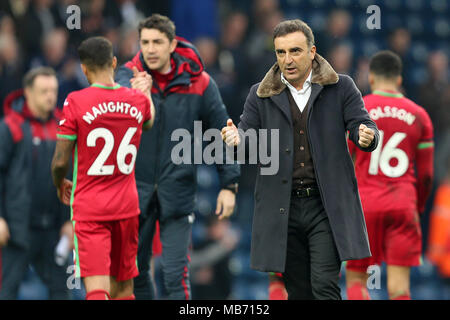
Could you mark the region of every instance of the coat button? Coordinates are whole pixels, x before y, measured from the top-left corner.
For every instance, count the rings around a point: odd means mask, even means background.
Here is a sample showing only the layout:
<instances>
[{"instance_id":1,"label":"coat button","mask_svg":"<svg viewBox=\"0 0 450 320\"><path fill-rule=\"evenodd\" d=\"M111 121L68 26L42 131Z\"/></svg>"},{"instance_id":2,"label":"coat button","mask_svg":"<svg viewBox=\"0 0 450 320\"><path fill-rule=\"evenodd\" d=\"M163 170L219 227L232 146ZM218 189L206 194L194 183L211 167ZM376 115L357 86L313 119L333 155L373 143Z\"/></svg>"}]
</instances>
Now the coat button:
<instances>
[{"instance_id":1,"label":"coat button","mask_svg":"<svg viewBox=\"0 0 450 320\"><path fill-rule=\"evenodd\" d=\"M287 179L282 179L282 183L285 184L288 182Z\"/></svg>"},{"instance_id":2,"label":"coat button","mask_svg":"<svg viewBox=\"0 0 450 320\"><path fill-rule=\"evenodd\" d=\"M301 129L299 133L301 134L304 134L304 131L302 130Z\"/></svg>"},{"instance_id":3,"label":"coat button","mask_svg":"<svg viewBox=\"0 0 450 320\"><path fill-rule=\"evenodd\" d=\"M306 165L302 162L301 164L300 162L300 166L303 167Z\"/></svg>"},{"instance_id":4,"label":"coat button","mask_svg":"<svg viewBox=\"0 0 450 320\"><path fill-rule=\"evenodd\" d=\"M280 208L280 214L284 214L285 213L285 209L284 208Z\"/></svg>"},{"instance_id":5,"label":"coat button","mask_svg":"<svg viewBox=\"0 0 450 320\"><path fill-rule=\"evenodd\" d=\"M286 149L285 150L286 153L290 153L290 149L288 148Z\"/></svg>"},{"instance_id":6,"label":"coat button","mask_svg":"<svg viewBox=\"0 0 450 320\"><path fill-rule=\"evenodd\" d=\"M302 146L300 146L300 150L303 151L304 149L304 147Z\"/></svg>"}]
</instances>

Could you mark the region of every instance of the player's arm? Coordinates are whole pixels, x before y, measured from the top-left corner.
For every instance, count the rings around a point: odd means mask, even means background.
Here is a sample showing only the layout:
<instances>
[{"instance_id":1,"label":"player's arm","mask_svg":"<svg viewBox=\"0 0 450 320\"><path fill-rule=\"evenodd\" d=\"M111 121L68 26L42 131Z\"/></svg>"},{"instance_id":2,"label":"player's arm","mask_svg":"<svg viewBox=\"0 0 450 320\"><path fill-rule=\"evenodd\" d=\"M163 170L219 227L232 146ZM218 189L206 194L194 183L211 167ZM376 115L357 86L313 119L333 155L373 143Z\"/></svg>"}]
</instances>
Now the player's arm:
<instances>
[{"instance_id":1,"label":"player's arm","mask_svg":"<svg viewBox=\"0 0 450 320\"><path fill-rule=\"evenodd\" d=\"M52 160L51 169L53 181L57 189L58 196L62 202L68 205L70 200L70 195L69 191L71 190L72 184L69 180L65 179L69 168L69 164L70 156L76 140L71 139L59 138L57 141L55 150L54 155Z\"/></svg>"},{"instance_id":2,"label":"player's arm","mask_svg":"<svg viewBox=\"0 0 450 320\"><path fill-rule=\"evenodd\" d=\"M424 210L427 199L431 192L432 185L434 158L433 128L432 122L427 113L424 110L422 118L424 123L423 128L422 137L420 142L417 147L416 156L416 171L418 183L417 185L418 203L418 209L421 214Z\"/></svg>"},{"instance_id":3,"label":"player's arm","mask_svg":"<svg viewBox=\"0 0 450 320\"><path fill-rule=\"evenodd\" d=\"M148 97L150 102L150 119L144 122L143 126L143 130L147 131L151 129L153 127L155 116L155 109L154 104L151 97L151 93Z\"/></svg>"}]
</instances>

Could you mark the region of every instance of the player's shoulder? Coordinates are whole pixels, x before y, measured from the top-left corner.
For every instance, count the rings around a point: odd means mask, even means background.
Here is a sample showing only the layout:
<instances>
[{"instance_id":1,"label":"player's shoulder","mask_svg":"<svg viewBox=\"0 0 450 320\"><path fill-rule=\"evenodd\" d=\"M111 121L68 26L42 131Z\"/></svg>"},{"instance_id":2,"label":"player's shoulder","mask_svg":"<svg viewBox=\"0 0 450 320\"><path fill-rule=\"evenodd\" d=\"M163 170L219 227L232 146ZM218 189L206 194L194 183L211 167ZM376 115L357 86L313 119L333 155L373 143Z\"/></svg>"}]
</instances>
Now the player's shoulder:
<instances>
[{"instance_id":1,"label":"player's shoulder","mask_svg":"<svg viewBox=\"0 0 450 320\"><path fill-rule=\"evenodd\" d=\"M119 93L121 97L126 97L131 100L134 101L144 101L148 100L147 96L139 90L138 89L130 88L123 86L122 86L117 90L119 90L118 93Z\"/></svg>"}]
</instances>

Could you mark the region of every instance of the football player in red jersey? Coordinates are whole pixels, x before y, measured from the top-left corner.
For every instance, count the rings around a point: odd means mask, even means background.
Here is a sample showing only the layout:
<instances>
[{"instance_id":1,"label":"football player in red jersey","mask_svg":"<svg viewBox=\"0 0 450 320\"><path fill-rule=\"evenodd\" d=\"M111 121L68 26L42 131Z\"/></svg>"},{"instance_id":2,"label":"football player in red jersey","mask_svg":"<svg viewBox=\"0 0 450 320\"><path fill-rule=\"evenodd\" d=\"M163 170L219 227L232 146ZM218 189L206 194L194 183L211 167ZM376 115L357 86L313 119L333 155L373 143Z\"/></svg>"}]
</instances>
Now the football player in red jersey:
<instances>
[{"instance_id":1,"label":"football player in red jersey","mask_svg":"<svg viewBox=\"0 0 450 320\"><path fill-rule=\"evenodd\" d=\"M387 288L390 299L405 300L411 299L410 290L410 268L421 264L422 237L418 214L423 212L427 198L431 192L433 171L433 128L430 118L424 109L405 97L400 93L402 65L401 59L391 51L380 51L371 58L369 79L372 93L364 97L365 105L372 119L380 130L380 141L377 148L371 153L360 152L349 140L349 151L355 158L355 170L367 227L372 257L360 260L347 261L346 270L347 294L349 299L370 299L366 285L367 277L366 270L371 265L387 264Z\"/></svg>"},{"instance_id":2,"label":"football player in red jersey","mask_svg":"<svg viewBox=\"0 0 450 320\"><path fill-rule=\"evenodd\" d=\"M139 209L134 166L142 131L152 126L154 115L150 94L152 83L150 75L140 76L138 90L122 87L114 82L114 71L117 61L113 54L111 42L101 37L94 37L83 41L78 50L82 68L91 86L82 90L70 93L64 103L63 116L58 129L58 139L52 163L52 174L60 199L71 206L71 218L73 222L76 270L77 276L82 277L85 285L87 300L102 299L134 299L133 290L133 278L139 274L136 263L138 243L138 221ZM73 160L73 182L65 179L71 152Z\"/></svg>"}]
</instances>

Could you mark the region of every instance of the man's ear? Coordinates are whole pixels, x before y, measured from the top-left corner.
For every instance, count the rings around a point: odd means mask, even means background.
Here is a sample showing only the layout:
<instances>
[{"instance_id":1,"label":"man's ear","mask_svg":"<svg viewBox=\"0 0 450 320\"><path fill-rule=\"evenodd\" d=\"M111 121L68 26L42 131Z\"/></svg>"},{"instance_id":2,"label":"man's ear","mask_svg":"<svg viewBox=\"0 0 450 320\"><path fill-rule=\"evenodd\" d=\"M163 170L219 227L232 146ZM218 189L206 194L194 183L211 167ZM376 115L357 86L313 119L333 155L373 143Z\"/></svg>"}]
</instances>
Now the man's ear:
<instances>
[{"instance_id":1,"label":"man's ear","mask_svg":"<svg viewBox=\"0 0 450 320\"><path fill-rule=\"evenodd\" d=\"M81 68L85 76L87 77L87 73L88 73L86 66L83 64L81 64Z\"/></svg>"},{"instance_id":2,"label":"man's ear","mask_svg":"<svg viewBox=\"0 0 450 320\"><path fill-rule=\"evenodd\" d=\"M115 55L112 60L112 66L113 70L115 70L117 66L117 59Z\"/></svg>"},{"instance_id":3,"label":"man's ear","mask_svg":"<svg viewBox=\"0 0 450 320\"><path fill-rule=\"evenodd\" d=\"M369 84L372 88L373 87L375 80L375 76L373 74L369 72L368 79Z\"/></svg>"},{"instance_id":4,"label":"man's ear","mask_svg":"<svg viewBox=\"0 0 450 320\"><path fill-rule=\"evenodd\" d=\"M170 45L170 53L173 53L175 50L178 43L177 39L174 38L171 42Z\"/></svg>"},{"instance_id":5,"label":"man's ear","mask_svg":"<svg viewBox=\"0 0 450 320\"><path fill-rule=\"evenodd\" d=\"M403 79L401 75L397 77L396 83L398 88L400 88L402 84L402 81Z\"/></svg>"},{"instance_id":6,"label":"man's ear","mask_svg":"<svg viewBox=\"0 0 450 320\"><path fill-rule=\"evenodd\" d=\"M316 46L314 45L313 44L310 50L310 57L312 61L315 57L316 51Z\"/></svg>"}]
</instances>

